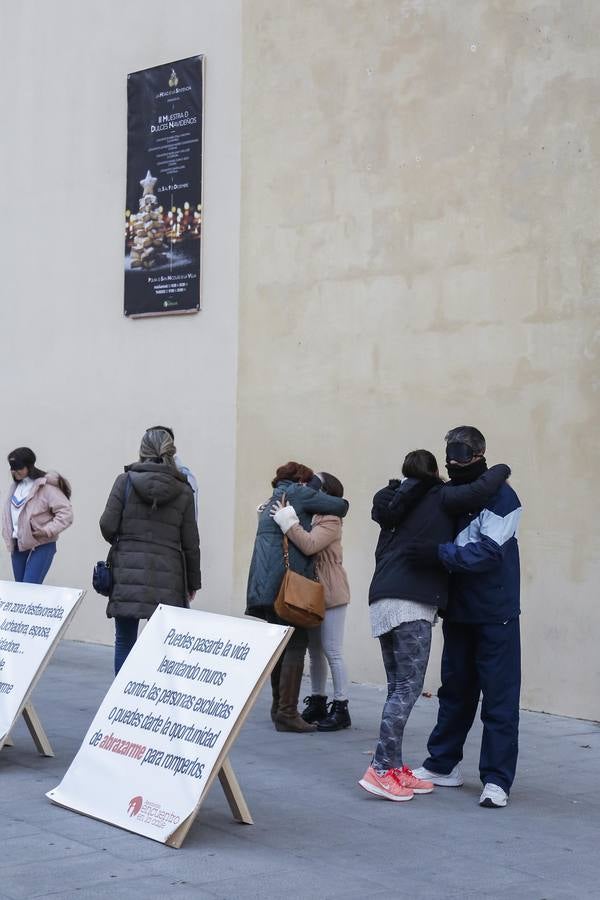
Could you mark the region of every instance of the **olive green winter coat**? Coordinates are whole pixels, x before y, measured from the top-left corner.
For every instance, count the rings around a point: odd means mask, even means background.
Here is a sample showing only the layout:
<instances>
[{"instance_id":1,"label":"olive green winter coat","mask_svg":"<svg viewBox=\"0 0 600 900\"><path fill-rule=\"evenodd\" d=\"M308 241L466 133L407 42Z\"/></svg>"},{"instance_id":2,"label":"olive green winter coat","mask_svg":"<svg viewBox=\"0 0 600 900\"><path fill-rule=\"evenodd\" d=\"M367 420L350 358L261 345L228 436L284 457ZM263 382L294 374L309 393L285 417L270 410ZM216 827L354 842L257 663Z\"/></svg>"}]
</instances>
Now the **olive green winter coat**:
<instances>
[{"instance_id":1,"label":"olive green winter coat","mask_svg":"<svg viewBox=\"0 0 600 900\"><path fill-rule=\"evenodd\" d=\"M187 594L201 587L199 536L196 522L193 493L186 480L175 468L164 463L142 462L129 466L115 481L100 521L101 534L113 546L110 553L113 577L113 585L107 608L107 617L121 616L138 619L148 619L159 604L181 607L187 606ZM130 485L126 498L126 486L128 477Z\"/></svg>"}]
</instances>

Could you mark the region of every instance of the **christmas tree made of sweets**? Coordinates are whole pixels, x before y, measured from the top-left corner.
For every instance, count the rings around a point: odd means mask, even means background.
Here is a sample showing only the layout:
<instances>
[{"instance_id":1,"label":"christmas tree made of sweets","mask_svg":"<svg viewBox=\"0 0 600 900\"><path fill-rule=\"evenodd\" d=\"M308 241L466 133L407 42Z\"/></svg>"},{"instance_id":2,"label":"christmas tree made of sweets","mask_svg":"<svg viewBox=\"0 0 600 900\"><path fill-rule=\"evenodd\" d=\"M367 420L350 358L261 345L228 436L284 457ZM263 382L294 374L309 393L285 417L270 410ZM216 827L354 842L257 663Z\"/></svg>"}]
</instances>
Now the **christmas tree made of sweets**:
<instances>
[{"instance_id":1,"label":"christmas tree made of sweets","mask_svg":"<svg viewBox=\"0 0 600 900\"><path fill-rule=\"evenodd\" d=\"M143 189L143 194L139 201L139 212L131 217L133 228L133 240L131 252L131 268L150 268L165 261L169 246L166 235L166 229L156 196L154 194L154 187L157 180L148 171L145 177L140 183Z\"/></svg>"}]
</instances>

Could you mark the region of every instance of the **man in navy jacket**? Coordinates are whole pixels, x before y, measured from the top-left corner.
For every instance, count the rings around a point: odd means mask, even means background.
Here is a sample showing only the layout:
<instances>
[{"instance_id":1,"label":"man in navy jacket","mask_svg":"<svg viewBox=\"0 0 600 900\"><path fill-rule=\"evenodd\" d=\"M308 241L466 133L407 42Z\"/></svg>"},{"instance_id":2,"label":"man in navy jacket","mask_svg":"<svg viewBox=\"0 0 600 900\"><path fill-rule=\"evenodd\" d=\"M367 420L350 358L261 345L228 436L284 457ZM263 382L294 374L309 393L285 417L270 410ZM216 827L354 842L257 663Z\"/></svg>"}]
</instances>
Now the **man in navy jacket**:
<instances>
[{"instance_id":1,"label":"man in navy jacket","mask_svg":"<svg viewBox=\"0 0 600 900\"><path fill-rule=\"evenodd\" d=\"M443 622L444 644L442 659L438 720L428 742L429 756L414 775L443 786L459 786L464 782L460 768L465 740L474 720L481 693L483 733L480 758L480 775L484 788L479 801L482 806L496 808L505 806L514 779L518 752L520 676L520 573L517 531L521 514L520 500L506 481L479 515L467 515L458 520L458 533L454 542L439 545L417 544L408 549L408 555L416 565L441 564L451 573L449 600ZM481 432L470 426L462 426L447 433L447 468L452 484L467 484L485 471L485 440Z\"/></svg>"}]
</instances>

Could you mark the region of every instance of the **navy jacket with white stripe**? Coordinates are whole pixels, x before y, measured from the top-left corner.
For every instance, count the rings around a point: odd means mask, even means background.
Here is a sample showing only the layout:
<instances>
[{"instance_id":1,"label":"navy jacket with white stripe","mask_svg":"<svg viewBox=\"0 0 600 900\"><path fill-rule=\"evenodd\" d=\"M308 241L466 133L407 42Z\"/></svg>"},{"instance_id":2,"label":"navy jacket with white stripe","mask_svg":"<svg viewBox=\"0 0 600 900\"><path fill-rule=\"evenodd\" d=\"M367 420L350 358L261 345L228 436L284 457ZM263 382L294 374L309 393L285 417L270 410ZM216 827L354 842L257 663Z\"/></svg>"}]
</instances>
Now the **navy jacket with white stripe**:
<instances>
[{"instance_id":1,"label":"navy jacket with white stripe","mask_svg":"<svg viewBox=\"0 0 600 900\"><path fill-rule=\"evenodd\" d=\"M459 532L454 542L439 545L439 558L451 574L448 606L443 617L449 621L477 624L504 623L520 614L520 565L517 532L522 510L518 496L508 483L504 483L495 496L479 514L462 516L458 524Z\"/></svg>"}]
</instances>

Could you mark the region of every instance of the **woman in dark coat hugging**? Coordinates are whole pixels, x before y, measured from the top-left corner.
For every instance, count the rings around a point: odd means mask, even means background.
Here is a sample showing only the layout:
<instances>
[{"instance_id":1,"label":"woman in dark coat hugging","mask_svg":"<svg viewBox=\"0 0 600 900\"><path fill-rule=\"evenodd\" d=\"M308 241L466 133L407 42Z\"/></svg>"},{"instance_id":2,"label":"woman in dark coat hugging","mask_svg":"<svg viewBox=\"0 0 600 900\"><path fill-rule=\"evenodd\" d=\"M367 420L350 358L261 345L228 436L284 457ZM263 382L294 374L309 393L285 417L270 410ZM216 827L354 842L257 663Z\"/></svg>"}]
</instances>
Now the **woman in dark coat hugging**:
<instances>
[{"instance_id":1,"label":"woman in dark coat hugging","mask_svg":"<svg viewBox=\"0 0 600 900\"><path fill-rule=\"evenodd\" d=\"M417 778L403 762L402 749L403 732L410 713L422 690L430 650L432 626L438 610L446 608L448 595L448 573L439 562L424 563L416 559L413 550L416 542L444 543L453 541L456 533L455 517L461 513L478 513L497 492L510 474L508 466L498 464L467 485L444 483L440 477L435 457L428 450L415 450L406 455L402 469L403 481L394 480L374 495L372 517L381 529L377 546L375 571L369 591L369 606L372 635L379 639L387 678L388 692L382 714L379 740L371 763L359 783L368 792L393 801L411 800L415 794L430 793L434 788L432 782Z\"/></svg>"},{"instance_id":2,"label":"woman in dark coat hugging","mask_svg":"<svg viewBox=\"0 0 600 900\"><path fill-rule=\"evenodd\" d=\"M284 575L283 534L271 514L272 505L284 497L293 506L300 524L305 530L310 531L313 514L319 514L345 517L349 505L345 499L328 495L307 485L315 475L311 469L296 462L290 462L278 468L272 482L273 494L258 510L258 526L248 579L246 613L276 624L283 624L274 611L274 604ZM283 655L271 674L272 696L271 717L278 731L305 733L315 731L316 724L306 722L299 714L297 708L308 638L307 629L296 627ZM291 542L289 548L289 565L292 570L310 579L315 577L315 556L307 556Z\"/></svg>"},{"instance_id":3,"label":"woman in dark coat hugging","mask_svg":"<svg viewBox=\"0 0 600 900\"><path fill-rule=\"evenodd\" d=\"M117 477L100 520L102 536L112 545L111 556L113 583L106 614L115 619L115 674L117 674L136 641L140 619L149 619L159 604L187 608L201 584L199 539L192 489L174 463L175 448L171 434L162 429L149 429L142 438L138 462L126 467L125 472Z\"/></svg>"}]
</instances>

